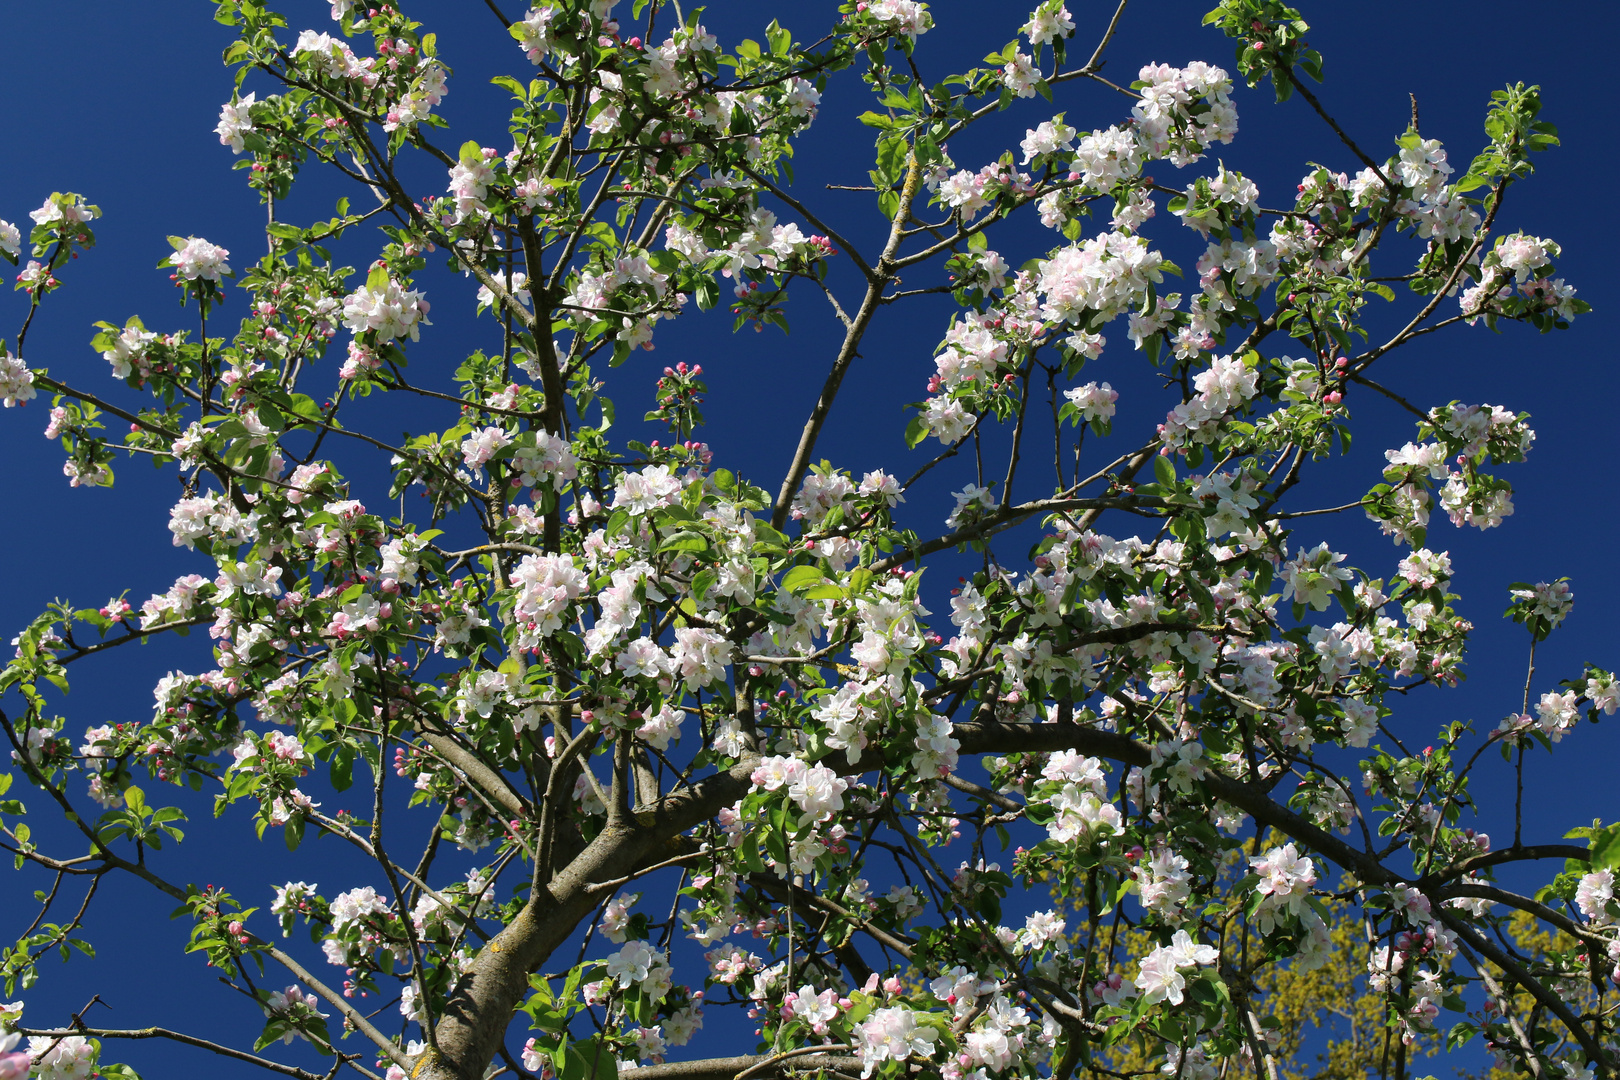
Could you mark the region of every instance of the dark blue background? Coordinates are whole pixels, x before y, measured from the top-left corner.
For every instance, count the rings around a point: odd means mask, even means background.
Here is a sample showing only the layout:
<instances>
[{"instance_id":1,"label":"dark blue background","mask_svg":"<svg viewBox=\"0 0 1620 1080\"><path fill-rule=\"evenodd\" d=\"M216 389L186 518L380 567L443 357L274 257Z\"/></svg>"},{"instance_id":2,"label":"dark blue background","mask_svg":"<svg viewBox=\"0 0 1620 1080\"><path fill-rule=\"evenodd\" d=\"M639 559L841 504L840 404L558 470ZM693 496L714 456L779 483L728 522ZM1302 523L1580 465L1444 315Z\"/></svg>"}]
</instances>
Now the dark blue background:
<instances>
[{"instance_id":1,"label":"dark blue background","mask_svg":"<svg viewBox=\"0 0 1620 1080\"><path fill-rule=\"evenodd\" d=\"M1592 662L1615 667L1614 480L1614 213L1613 4L1372 1L1305 5L1327 72L1320 98L1372 155L1384 158L1418 96L1424 136L1443 139L1460 169L1482 143L1480 123L1489 92L1512 79L1538 83L1565 145L1540 156L1537 176L1512 190L1498 225L1561 241L1560 273L1597 309L1565 334L1452 330L1383 358L1372 374L1420 405L1485 401L1531 412L1540 438L1528 464L1511 468L1517 514L1486 534L1436 525L1429 546L1452 551L1462 612L1479 625L1462 688L1414 696L1393 724L1420 744L1444 721L1475 718L1485 728L1517 708L1524 678L1524 634L1499 619L1509 581L1573 577L1576 611L1540 654L1536 695ZM211 131L232 84L217 58L232 37L201 2L106 5L71 21L44 4L0 7L9 103L0 117L0 216L21 225L52 190L77 191L102 207L98 246L69 267L29 333L28 362L126 405L137 401L88 346L92 321L141 314L151 330L193 328L158 262L169 234L204 236L231 249L239 269L262 251L262 210ZM172 545L164 526L175 483L139 461L120 465L114 490L69 490L60 472L61 451L41 438L48 401L0 414L0 504L5 507L0 627L8 636L56 596L92 607L127 589L135 605L182 573L210 571L204 560ZM657 368L685 359L709 373L708 437L721 464L775 491L838 338L824 300L802 292L788 305L794 332L728 335L729 315L688 313L612 377L621 418L641 415ZM96 992L113 1008L90 1019L120 1028L156 1023L251 1041L255 1010L218 989L198 958L181 956L186 924L165 921L172 904L149 889L111 881L91 933L101 957L47 974L28 999L30 1024L58 1023ZM856 473L881 464L904 477L924 456L904 450L900 405L921 398L949 304L924 300L886 310L867 339L818 450ZM294 861L274 837L256 844L240 811L215 828L203 800L191 799L194 839L158 861L169 878L229 886L246 904L269 905L269 883L303 877L334 892L369 879L335 844L310 844ZM505 95L487 77L530 69L477 0L436 0L406 7L438 35L454 74L442 113L453 122L444 146L470 138L505 149ZM1218 156L1258 181L1265 206L1287 205L1307 160L1353 172L1359 165L1298 99L1277 107L1265 89L1237 92L1242 131ZM872 133L852 119L870 104L848 74L831 88L797 159L798 189L869 250L882 223L866 196L822 191L823 183L865 183ZM1614 819L1612 733L1582 726L1552 757L1532 755L1528 838L1549 839L1596 816ZM207 669L202 637L123 649L75 670L68 729L147 716L150 685L168 668ZM1139 3L1128 10L1105 73L1123 84L1146 61L1232 63L1227 41L1198 25L1206 2ZM414 378L440 387L466 352L499 346L493 320L473 320L470 287L438 268L424 278L435 321L411 352ZM1326 465L1290 508L1348 503L1375 481L1384 450L1411 437L1409 418L1372 395L1352 395L1358 442L1347 460ZM1014 4L935 4L936 29L922 40L918 61L931 79L973 64L1012 38L1028 13ZM1123 120L1129 103L1101 86L1068 84L950 147L959 165L974 168L1017 143L1025 128L1061 109L1082 130ZM1086 372L1122 391L1116 450L1136 444L1167 407L1117 323L1107 353ZM772 13L810 41L835 17L832 3L767 4L715 2L705 20L726 44L759 32ZM1296 539L1328 539L1373 574L1388 577L1399 553L1365 521L1307 519ZM108 1052L154 1072L214 1067L227 1077L250 1069L160 1044L132 1044ZM364 409L384 437L453 423L449 413L373 401ZM45 881L30 873L0 882L0 938L20 931L34 913L28 895ZM912 493L907 519L924 533L940 525L961 472ZM1476 783L1489 832L1511 829L1511 779L1499 769ZM312 176L281 217L325 218L344 187ZM1055 237L1033 225L1002 230L992 241L1014 265L1051 247ZM1089 50L1113 5L1075 0L1076 52ZM1198 254L1163 209L1147 232L1188 268ZM326 2L287 3L291 28L329 29ZM0 332L12 337L26 309L21 295L0 293ZM1215 155L1186 171L1155 165L1157 179L1178 186L1214 167ZM946 559L928 590L943 630L943 586L959 571ZM336 382L332 361L308 384L317 398ZM1048 483L1034 453L1024 496ZM436 166L419 171L422 194L441 190ZM381 474L357 459L344 467L363 482ZM710 1017L710 1043L723 1052L727 1027ZM370 260L363 242L345 248L353 266ZM1413 309L1404 296L1380 327Z\"/></svg>"}]
</instances>

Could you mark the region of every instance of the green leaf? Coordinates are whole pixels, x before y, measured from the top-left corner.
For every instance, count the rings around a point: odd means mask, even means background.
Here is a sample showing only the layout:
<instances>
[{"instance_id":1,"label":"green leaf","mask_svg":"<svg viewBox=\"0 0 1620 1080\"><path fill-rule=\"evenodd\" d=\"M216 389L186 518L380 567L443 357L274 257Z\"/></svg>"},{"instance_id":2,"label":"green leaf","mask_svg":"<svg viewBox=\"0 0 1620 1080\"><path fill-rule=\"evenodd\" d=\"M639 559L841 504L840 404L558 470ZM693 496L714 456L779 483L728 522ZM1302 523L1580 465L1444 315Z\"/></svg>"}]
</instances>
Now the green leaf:
<instances>
[{"instance_id":1,"label":"green leaf","mask_svg":"<svg viewBox=\"0 0 1620 1080\"><path fill-rule=\"evenodd\" d=\"M745 868L754 873L764 872L765 863L760 850L759 838L756 833L751 833L744 837L743 843L739 851L740 861Z\"/></svg>"},{"instance_id":2,"label":"green leaf","mask_svg":"<svg viewBox=\"0 0 1620 1080\"><path fill-rule=\"evenodd\" d=\"M693 576L692 587L692 594L700 602L706 597L708 592L718 580L718 573L711 567L706 567Z\"/></svg>"},{"instance_id":3,"label":"green leaf","mask_svg":"<svg viewBox=\"0 0 1620 1080\"><path fill-rule=\"evenodd\" d=\"M709 539L703 534L694 530L680 530L672 535L658 546L661 552L700 552L708 549L710 545Z\"/></svg>"},{"instance_id":4,"label":"green leaf","mask_svg":"<svg viewBox=\"0 0 1620 1080\"><path fill-rule=\"evenodd\" d=\"M568 1067L563 1070L564 1080L619 1080L619 1056L611 1047L604 1044L601 1035L594 1035L582 1042L576 1042L568 1048ZM576 1060L584 1071L577 1073L573 1071Z\"/></svg>"},{"instance_id":5,"label":"green leaf","mask_svg":"<svg viewBox=\"0 0 1620 1080\"><path fill-rule=\"evenodd\" d=\"M773 55L780 56L788 54L792 47L792 32L779 26L774 19L766 31L767 40L770 45Z\"/></svg>"},{"instance_id":6,"label":"green leaf","mask_svg":"<svg viewBox=\"0 0 1620 1080\"><path fill-rule=\"evenodd\" d=\"M900 136L894 136L880 141L878 145L877 172L882 183L891 184L899 180L904 169L906 158L909 148L904 138Z\"/></svg>"},{"instance_id":7,"label":"green leaf","mask_svg":"<svg viewBox=\"0 0 1620 1080\"><path fill-rule=\"evenodd\" d=\"M1154 458L1154 469L1158 482L1168 487L1176 484L1176 472L1174 464L1170 459L1170 455L1159 455Z\"/></svg>"},{"instance_id":8,"label":"green leaf","mask_svg":"<svg viewBox=\"0 0 1620 1080\"><path fill-rule=\"evenodd\" d=\"M1592 870L1613 869L1620 865L1620 825L1611 825L1599 831L1595 830L1590 843L1591 859Z\"/></svg>"},{"instance_id":9,"label":"green leaf","mask_svg":"<svg viewBox=\"0 0 1620 1080\"><path fill-rule=\"evenodd\" d=\"M783 576L780 589L786 592L797 594L826 581L826 576L820 568L812 565L801 565L792 568Z\"/></svg>"},{"instance_id":10,"label":"green leaf","mask_svg":"<svg viewBox=\"0 0 1620 1080\"><path fill-rule=\"evenodd\" d=\"M528 101L528 92L526 87L517 80L509 76L500 75L491 79L492 84L507 89L516 97L524 101Z\"/></svg>"},{"instance_id":11,"label":"green leaf","mask_svg":"<svg viewBox=\"0 0 1620 1080\"><path fill-rule=\"evenodd\" d=\"M719 297L718 284L707 274L695 277L692 283L693 291L699 310L708 310L714 307Z\"/></svg>"},{"instance_id":12,"label":"green leaf","mask_svg":"<svg viewBox=\"0 0 1620 1080\"><path fill-rule=\"evenodd\" d=\"M347 744L341 744L333 750L329 765L331 783L337 791L347 790L352 784L353 764L356 756L353 748Z\"/></svg>"}]
</instances>

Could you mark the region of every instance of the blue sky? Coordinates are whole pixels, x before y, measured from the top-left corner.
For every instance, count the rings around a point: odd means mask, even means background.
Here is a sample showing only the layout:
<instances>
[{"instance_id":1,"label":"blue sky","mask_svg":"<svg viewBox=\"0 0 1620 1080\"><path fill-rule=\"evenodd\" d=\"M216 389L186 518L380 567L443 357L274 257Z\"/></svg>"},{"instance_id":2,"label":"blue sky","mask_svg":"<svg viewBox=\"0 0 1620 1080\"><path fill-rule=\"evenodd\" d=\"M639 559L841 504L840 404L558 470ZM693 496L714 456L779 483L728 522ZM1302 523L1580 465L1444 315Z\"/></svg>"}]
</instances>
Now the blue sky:
<instances>
[{"instance_id":1,"label":"blue sky","mask_svg":"<svg viewBox=\"0 0 1620 1080\"><path fill-rule=\"evenodd\" d=\"M1563 243L1560 271L1596 309L1567 333L1541 336L1521 327L1435 335L1380 362L1379 377L1419 404L1484 401L1531 412L1539 437L1529 462L1506 472L1517 488L1515 516L1487 534L1436 526L1429 546L1452 551L1462 612L1479 625L1463 687L1412 699L1396 725L1419 739L1446 720L1475 718L1487 727L1517 706L1525 677L1523 632L1499 620L1509 581L1572 577L1576 611L1538 657L1537 694L1588 662L1618 666L1615 475L1616 216L1608 189L1619 168L1611 107L1615 7L1597 0L1538 8L1495 1L1318 3L1303 5L1327 65L1322 101L1375 158L1386 155L1418 98L1424 135L1443 139L1460 165L1478 148L1488 92L1510 81L1538 82L1564 145L1541 156L1538 175L1511 191L1502 222ZM170 234L204 236L233 250L238 266L262 251L261 209L211 131L232 83L217 58L231 38L200 3L104 4L65 33L61 13L41 4L0 6L0 40L7 43L9 106L0 116L0 218L22 223L52 190L80 192L103 209L98 246L69 267L28 335L28 360L58 377L131 402L89 346L92 322L141 315L154 330L191 327L158 261ZM60 450L41 438L48 402L0 413L0 504L10 508L0 544L9 573L0 592L0 630L8 636L56 596L92 607L127 589L136 604L183 573L206 571L200 559L172 546L165 525L174 476L126 464L113 491L70 490L60 472ZM721 463L774 490L829 357L835 327L816 298L803 294L789 304L794 333L729 336L722 317L685 317L621 371L620 415L641 414L655 370L683 359L709 372L708 437ZM96 939L103 959L80 970L51 971L29 1007L36 1024L101 992L115 1010L100 1021L125 1027L191 1012L200 1028L219 1006L201 962L178 954L184 928L166 923L169 902L129 887L103 913ZM928 302L879 324L863 350L821 448L839 466L909 472L900 405L919 399L950 310ZM448 146L471 137L498 147L506 139L504 93L487 85L490 74L521 71L522 59L475 0L434 0L406 7L435 31L455 75L443 111L452 123ZM1355 162L1300 100L1277 106L1264 90L1238 94L1243 130L1218 156L1258 181L1264 205L1287 205L1307 160L1353 171ZM1537 754L1528 778L1532 835L1545 840L1593 817L1617 818L1610 777L1618 742L1610 728L1582 728L1551 758ZM853 79L831 92L797 159L799 181L849 234L870 234L875 215L862 196L822 191L823 183L865 183L870 133L851 118L866 106ZM81 671L66 709L73 727L142 715L154 680L170 667L205 668L196 638L113 653L98 669ZM1126 83L1145 61L1232 63L1226 40L1197 25L1206 3L1173 0L1129 9L1105 74ZM251 904L269 902L252 884L341 872L341 857L315 850L316 869L291 863L278 842L206 841L203 827L169 864L176 879L228 880ZM1015 4L935 3L938 26L918 53L929 76L970 65L1011 39L1023 17ZM1407 418L1377 400L1353 399L1359 438L1350 458L1323 468L1314 506L1350 502L1375 481L1384 449L1412 437ZM492 320L475 321L459 280L441 272L427 284L435 322L413 353L413 371L445 377L465 352L498 343ZM1078 127L1107 126L1126 115L1126 103L1101 87L1068 85L1053 106L1021 107L1004 127L950 148L964 166L987 160L1056 108ZM833 4L720 1L705 20L728 43L761 30L772 14L810 40L833 18ZM1122 334L1089 374L1126 391L1116 427L1122 447L1164 404L1148 397L1145 366ZM1299 539L1327 539L1373 573L1387 576L1398 554L1367 522L1347 519L1302 527ZM0 877L0 937L8 936L35 883ZM284 213L328 216L340 187L314 180ZM1015 265L1053 243L1036 227L996 238ZM912 497L918 529L937 525L946 510L941 485ZM327 27L325 2L287 0L291 27ZM1076 0L1081 41L1091 41L1113 6ZM436 414L374 415L388 433L450 422ZM11 339L26 307L20 294L0 293L0 334ZM1485 787L1487 829L1501 835L1509 789ZM180 1051L141 1047L129 1060L181 1067ZM1180 174L1166 164L1157 179L1176 186L1214 167L1213 159ZM1155 235L1181 243L1162 210ZM940 563L935 590L956 571ZM222 1062L220 1076L247 1075Z\"/></svg>"}]
</instances>

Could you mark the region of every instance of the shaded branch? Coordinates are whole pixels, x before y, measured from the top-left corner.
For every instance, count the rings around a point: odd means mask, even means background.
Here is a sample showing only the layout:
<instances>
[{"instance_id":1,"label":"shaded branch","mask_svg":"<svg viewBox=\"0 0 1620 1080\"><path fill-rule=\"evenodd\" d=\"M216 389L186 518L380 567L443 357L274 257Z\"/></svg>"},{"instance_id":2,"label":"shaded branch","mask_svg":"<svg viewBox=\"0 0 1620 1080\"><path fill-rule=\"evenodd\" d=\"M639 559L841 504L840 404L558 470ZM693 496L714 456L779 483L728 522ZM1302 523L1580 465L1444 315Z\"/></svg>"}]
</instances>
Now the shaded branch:
<instances>
[{"instance_id":1,"label":"shaded branch","mask_svg":"<svg viewBox=\"0 0 1620 1080\"><path fill-rule=\"evenodd\" d=\"M80 1036L102 1039L136 1040L163 1039L206 1050L222 1056L246 1062L269 1071L303 1080L323 1080L323 1074L288 1065L194 1036L160 1027L151 1027L136 1029L113 1029L80 1027L59 1029L16 1028L23 1036L56 1039ZM373 1077L377 1074L346 1061L365 1076Z\"/></svg>"}]
</instances>

